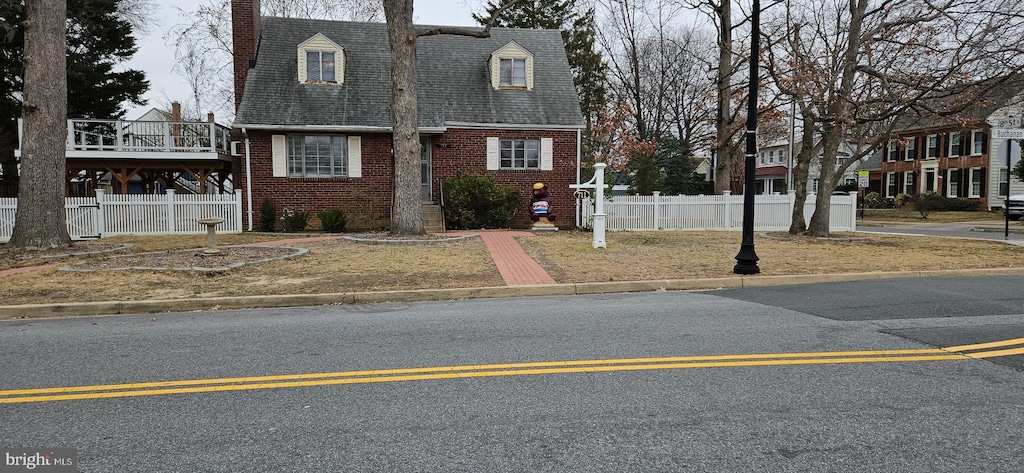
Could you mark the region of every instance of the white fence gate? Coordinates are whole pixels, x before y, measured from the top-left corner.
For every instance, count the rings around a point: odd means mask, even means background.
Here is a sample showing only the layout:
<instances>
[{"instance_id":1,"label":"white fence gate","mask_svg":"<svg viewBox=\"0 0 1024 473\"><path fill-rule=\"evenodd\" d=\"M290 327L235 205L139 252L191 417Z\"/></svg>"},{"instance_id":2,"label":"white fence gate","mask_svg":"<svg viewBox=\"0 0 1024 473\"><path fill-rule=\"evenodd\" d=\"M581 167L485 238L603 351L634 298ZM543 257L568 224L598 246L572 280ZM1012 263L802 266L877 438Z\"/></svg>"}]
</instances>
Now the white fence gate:
<instances>
[{"instance_id":1,"label":"white fence gate","mask_svg":"<svg viewBox=\"0 0 1024 473\"><path fill-rule=\"evenodd\" d=\"M734 196L727 192L723 195L679 196L661 196L657 192L649 196L616 196L605 199L604 207L608 230L629 231L680 230L731 231L742 231L743 205L743 195ZM792 212L795 202L795 191L784 195L755 195L754 225L755 231L787 231L792 221ZM856 231L856 194L831 196L830 231ZM585 199L580 206L580 226L589 228L594 205ZM804 207L805 218L809 220L815 209L815 194L809 194Z\"/></svg>"},{"instance_id":2,"label":"white fence gate","mask_svg":"<svg viewBox=\"0 0 1024 473\"><path fill-rule=\"evenodd\" d=\"M196 223L199 218L221 218L225 221L217 226L218 233L240 233L242 229L242 207L241 194L221 194L179 195L169 188L166 194L150 195L129 194L125 195L107 194L97 189L97 197L67 197L65 206L67 226L70 236L75 240L130 234L140 235L177 234L201 234L206 232L206 226ZM17 198L0 198L0 242L8 241L12 233L16 216Z\"/></svg>"}]
</instances>

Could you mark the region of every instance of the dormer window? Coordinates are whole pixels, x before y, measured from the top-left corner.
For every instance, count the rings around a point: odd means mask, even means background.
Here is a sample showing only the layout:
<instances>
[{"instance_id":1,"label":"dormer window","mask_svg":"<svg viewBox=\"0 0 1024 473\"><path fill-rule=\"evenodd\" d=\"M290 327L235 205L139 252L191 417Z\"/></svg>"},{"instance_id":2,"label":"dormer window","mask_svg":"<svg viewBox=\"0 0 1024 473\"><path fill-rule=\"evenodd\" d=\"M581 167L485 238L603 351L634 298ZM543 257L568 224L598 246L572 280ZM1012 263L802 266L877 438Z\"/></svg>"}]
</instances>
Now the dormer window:
<instances>
[{"instance_id":1,"label":"dormer window","mask_svg":"<svg viewBox=\"0 0 1024 473\"><path fill-rule=\"evenodd\" d=\"M512 40L504 46L491 54L489 65L492 88L500 90L533 90L533 73L534 61L533 54Z\"/></svg>"},{"instance_id":2,"label":"dormer window","mask_svg":"<svg viewBox=\"0 0 1024 473\"><path fill-rule=\"evenodd\" d=\"M501 87L526 87L526 59L500 59L500 81L499 83Z\"/></svg>"},{"instance_id":3,"label":"dormer window","mask_svg":"<svg viewBox=\"0 0 1024 473\"><path fill-rule=\"evenodd\" d=\"M336 82L336 76L335 53L332 51L306 51L306 76L308 81Z\"/></svg>"},{"instance_id":4,"label":"dormer window","mask_svg":"<svg viewBox=\"0 0 1024 473\"><path fill-rule=\"evenodd\" d=\"M297 49L298 69L297 67L298 82L306 84L342 84L344 80L344 64L345 58L343 48L322 34L318 33L298 45Z\"/></svg>"}]
</instances>

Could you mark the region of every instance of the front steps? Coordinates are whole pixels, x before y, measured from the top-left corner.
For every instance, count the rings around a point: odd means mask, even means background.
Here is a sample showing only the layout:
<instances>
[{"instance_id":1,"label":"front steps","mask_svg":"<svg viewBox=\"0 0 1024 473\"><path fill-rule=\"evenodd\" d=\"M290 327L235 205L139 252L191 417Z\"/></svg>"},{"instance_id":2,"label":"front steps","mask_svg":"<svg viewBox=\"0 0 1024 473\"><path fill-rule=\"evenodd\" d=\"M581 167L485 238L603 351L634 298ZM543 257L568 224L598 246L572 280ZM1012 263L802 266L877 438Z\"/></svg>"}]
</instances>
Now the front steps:
<instances>
[{"instance_id":1,"label":"front steps","mask_svg":"<svg viewBox=\"0 0 1024 473\"><path fill-rule=\"evenodd\" d=\"M444 232L443 217L440 205L435 205L431 203L423 203L421 206L421 217L424 231L428 233L440 233Z\"/></svg>"}]
</instances>

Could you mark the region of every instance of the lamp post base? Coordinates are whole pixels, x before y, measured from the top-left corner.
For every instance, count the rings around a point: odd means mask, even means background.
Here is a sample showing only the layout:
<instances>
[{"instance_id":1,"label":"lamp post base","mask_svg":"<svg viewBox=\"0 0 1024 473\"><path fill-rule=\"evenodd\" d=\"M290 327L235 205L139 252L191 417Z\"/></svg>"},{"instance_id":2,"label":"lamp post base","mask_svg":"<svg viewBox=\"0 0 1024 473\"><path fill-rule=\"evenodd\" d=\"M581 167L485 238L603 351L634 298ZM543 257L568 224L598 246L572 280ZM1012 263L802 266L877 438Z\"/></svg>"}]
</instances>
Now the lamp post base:
<instances>
[{"instance_id":1,"label":"lamp post base","mask_svg":"<svg viewBox=\"0 0 1024 473\"><path fill-rule=\"evenodd\" d=\"M738 254L735 258L737 262L733 270L735 274L751 275L760 273L760 269L757 264L758 258L752 244L743 244Z\"/></svg>"}]
</instances>

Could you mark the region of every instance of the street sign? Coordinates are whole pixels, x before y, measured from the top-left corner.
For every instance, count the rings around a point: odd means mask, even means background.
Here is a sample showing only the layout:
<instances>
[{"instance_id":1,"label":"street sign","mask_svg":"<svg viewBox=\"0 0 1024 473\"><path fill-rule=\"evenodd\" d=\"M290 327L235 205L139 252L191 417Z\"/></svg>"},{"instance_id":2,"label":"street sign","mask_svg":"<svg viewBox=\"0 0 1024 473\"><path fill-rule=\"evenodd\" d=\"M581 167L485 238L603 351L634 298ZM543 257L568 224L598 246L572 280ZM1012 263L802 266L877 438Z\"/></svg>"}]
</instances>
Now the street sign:
<instances>
[{"instance_id":1,"label":"street sign","mask_svg":"<svg viewBox=\"0 0 1024 473\"><path fill-rule=\"evenodd\" d=\"M1024 139L1024 128L993 128L992 131L992 139Z\"/></svg>"},{"instance_id":2,"label":"street sign","mask_svg":"<svg viewBox=\"0 0 1024 473\"><path fill-rule=\"evenodd\" d=\"M870 171L866 170L858 170L858 187L862 188L866 188L870 186L869 175L870 177Z\"/></svg>"},{"instance_id":3,"label":"street sign","mask_svg":"<svg viewBox=\"0 0 1024 473\"><path fill-rule=\"evenodd\" d=\"M997 124L995 128L1003 129L1010 128L1019 128L1021 125L1019 117L1008 117L1008 118L997 119Z\"/></svg>"}]
</instances>

